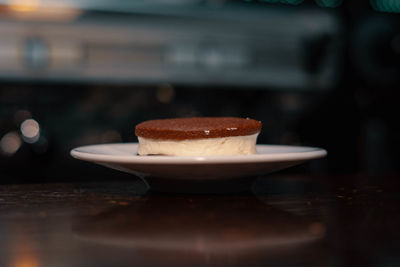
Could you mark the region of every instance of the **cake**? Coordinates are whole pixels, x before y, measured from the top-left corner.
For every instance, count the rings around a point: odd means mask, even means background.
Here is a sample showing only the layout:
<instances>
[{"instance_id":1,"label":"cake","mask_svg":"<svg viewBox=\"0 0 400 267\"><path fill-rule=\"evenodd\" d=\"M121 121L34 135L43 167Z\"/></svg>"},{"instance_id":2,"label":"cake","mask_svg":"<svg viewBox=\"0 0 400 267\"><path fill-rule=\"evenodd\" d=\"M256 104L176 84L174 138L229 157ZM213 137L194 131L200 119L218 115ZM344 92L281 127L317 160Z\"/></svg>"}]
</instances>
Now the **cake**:
<instances>
[{"instance_id":1,"label":"cake","mask_svg":"<svg viewBox=\"0 0 400 267\"><path fill-rule=\"evenodd\" d=\"M160 155L183 156L201 156L224 155L244 155L256 153L256 139L261 130L261 122L259 121L247 118L223 117L193 117L191 118L180 118L151 120L143 122L137 125L135 129L135 134L138 138L139 143L138 152L139 155Z\"/></svg>"}]
</instances>

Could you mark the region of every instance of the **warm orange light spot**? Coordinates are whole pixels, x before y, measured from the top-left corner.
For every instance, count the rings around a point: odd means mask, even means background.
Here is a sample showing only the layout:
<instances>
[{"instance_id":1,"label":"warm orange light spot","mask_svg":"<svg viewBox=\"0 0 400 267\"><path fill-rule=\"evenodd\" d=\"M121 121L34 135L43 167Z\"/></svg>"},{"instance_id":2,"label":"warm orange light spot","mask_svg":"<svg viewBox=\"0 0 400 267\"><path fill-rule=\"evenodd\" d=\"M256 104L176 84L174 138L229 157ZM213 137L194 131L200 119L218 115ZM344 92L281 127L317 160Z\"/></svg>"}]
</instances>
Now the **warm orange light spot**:
<instances>
[{"instance_id":1,"label":"warm orange light spot","mask_svg":"<svg viewBox=\"0 0 400 267\"><path fill-rule=\"evenodd\" d=\"M10 15L18 19L25 20L42 20L51 21L68 21L74 19L82 13L82 10L70 6L62 5L57 5L56 1L53 6L45 5L38 0L8 0L7 5L8 10Z\"/></svg>"},{"instance_id":2,"label":"warm orange light spot","mask_svg":"<svg viewBox=\"0 0 400 267\"><path fill-rule=\"evenodd\" d=\"M321 237L325 235L326 231L326 225L320 222L314 222L310 224L309 229L310 233L313 235Z\"/></svg>"},{"instance_id":3,"label":"warm orange light spot","mask_svg":"<svg viewBox=\"0 0 400 267\"><path fill-rule=\"evenodd\" d=\"M39 4L39 0L8 0L8 6L10 10L18 12L32 12L38 9Z\"/></svg>"},{"instance_id":4,"label":"warm orange light spot","mask_svg":"<svg viewBox=\"0 0 400 267\"><path fill-rule=\"evenodd\" d=\"M27 254L28 255L21 255L21 257L16 258L14 262L10 267L39 267L39 262L37 258L35 255L31 255Z\"/></svg>"}]
</instances>

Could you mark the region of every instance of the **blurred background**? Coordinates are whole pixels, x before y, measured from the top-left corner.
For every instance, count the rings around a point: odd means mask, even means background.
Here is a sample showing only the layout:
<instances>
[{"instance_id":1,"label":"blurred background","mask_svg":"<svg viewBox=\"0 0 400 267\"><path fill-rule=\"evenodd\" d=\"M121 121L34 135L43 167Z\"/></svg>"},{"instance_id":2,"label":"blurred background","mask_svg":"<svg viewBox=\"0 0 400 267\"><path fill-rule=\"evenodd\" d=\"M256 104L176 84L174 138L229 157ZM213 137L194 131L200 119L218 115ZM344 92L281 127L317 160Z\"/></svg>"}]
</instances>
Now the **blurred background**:
<instances>
[{"instance_id":1,"label":"blurred background","mask_svg":"<svg viewBox=\"0 0 400 267\"><path fill-rule=\"evenodd\" d=\"M126 178L130 176L70 158L69 151L76 146L112 142L136 142L133 129L137 123L147 119L192 116L230 116L249 117L263 121L263 129L257 143L318 146L329 150L328 159L320 160L287 171L315 174L363 173L369 175L398 173L400 164L399 149L398 108L400 73L400 2L388 0L354 1L342 0L149 0L144 1L66 0L0 0L0 183L17 183Z\"/></svg>"}]
</instances>

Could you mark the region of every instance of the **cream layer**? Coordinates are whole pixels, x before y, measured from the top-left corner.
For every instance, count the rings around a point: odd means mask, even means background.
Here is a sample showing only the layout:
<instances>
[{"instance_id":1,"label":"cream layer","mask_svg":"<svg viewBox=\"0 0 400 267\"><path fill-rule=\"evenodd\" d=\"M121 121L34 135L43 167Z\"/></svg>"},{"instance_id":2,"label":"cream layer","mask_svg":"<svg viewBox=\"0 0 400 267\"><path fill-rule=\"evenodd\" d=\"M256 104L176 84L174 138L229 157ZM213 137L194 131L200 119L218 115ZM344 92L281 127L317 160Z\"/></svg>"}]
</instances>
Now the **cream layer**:
<instances>
[{"instance_id":1,"label":"cream layer","mask_svg":"<svg viewBox=\"0 0 400 267\"><path fill-rule=\"evenodd\" d=\"M224 155L237 155L256 154L256 141L258 134L257 132L256 134L243 136L237 136L213 138L178 140L167 140L153 139L141 137L138 137L139 142L138 153L140 155L155 155L159 154L163 155L180 156L201 156Z\"/></svg>"}]
</instances>

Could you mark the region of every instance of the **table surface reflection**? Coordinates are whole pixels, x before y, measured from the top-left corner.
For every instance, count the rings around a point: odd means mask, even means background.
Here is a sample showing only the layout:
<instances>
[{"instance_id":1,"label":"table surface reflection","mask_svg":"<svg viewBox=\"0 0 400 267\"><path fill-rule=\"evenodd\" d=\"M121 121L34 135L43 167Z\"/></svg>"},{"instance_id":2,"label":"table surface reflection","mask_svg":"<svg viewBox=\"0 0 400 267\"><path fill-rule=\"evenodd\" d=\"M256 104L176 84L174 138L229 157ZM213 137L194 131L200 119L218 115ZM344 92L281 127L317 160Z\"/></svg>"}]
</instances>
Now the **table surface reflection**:
<instances>
[{"instance_id":1,"label":"table surface reflection","mask_svg":"<svg viewBox=\"0 0 400 267\"><path fill-rule=\"evenodd\" d=\"M400 200L400 189L397 175L390 175L369 177L360 175L323 176L281 175L277 174L266 178L259 178L253 186L252 192L229 194L207 194L190 195L147 192L145 185L140 180L81 183L67 183L16 185L0 185L0 266L32 267L45 266L271 266L400 266Z\"/></svg>"}]
</instances>

